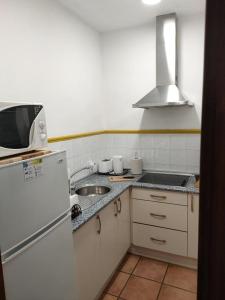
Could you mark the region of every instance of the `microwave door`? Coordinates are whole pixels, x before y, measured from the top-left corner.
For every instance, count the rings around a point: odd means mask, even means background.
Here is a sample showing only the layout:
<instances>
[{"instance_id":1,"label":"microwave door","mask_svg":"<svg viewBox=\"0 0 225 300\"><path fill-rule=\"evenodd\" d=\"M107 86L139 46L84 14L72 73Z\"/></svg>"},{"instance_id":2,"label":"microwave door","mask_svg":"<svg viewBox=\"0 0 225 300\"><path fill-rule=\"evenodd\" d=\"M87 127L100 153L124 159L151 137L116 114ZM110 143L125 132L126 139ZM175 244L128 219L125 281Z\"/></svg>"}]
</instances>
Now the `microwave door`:
<instances>
[{"instance_id":1,"label":"microwave door","mask_svg":"<svg viewBox=\"0 0 225 300\"><path fill-rule=\"evenodd\" d=\"M29 113L29 109L25 107L24 108L18 109L15 112L15 117L16 127L17 129L20 142L22 148L28 148L30 145L30 129L32 128L31 121L33 125L33 121L34 120L30 120Z\"/></svg>"},{"instance_id":2,"label":"microwave door","mask_svg":"<svg viewBox=\"0 0 225 300\"><path fill-rule=\"evenodd\" d=\"M23 105L21 106L17 106L6 109L0 112L0 147L8 149L29 149L30 145L31 145L34 133L34 129L35 119L42 108L42 106L32 105Z\"/></svg>"}]
</instances>

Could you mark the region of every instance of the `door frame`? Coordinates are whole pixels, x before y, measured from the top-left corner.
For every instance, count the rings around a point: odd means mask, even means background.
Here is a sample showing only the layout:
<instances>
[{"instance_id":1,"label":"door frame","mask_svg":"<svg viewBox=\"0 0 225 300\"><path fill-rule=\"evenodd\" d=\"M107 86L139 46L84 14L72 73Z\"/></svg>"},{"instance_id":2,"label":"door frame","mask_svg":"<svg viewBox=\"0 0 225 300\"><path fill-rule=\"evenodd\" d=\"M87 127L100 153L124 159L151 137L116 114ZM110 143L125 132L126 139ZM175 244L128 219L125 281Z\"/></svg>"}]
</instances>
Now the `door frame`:
<instances>
[{"instance_id":1,"label":"door frame","mask_svg":"<svg viewBox=\"0 0 225 300\"><path fill-rule=\"evenodd\" d=\"M4 281L3 276L3 272L1 258L1 250L0 252L0 300L4 300L6 299L5 296Z\"/></svg>"},{"instance_id":2,"label":"door frame","mask_svg":"<svg viewBox=\"0 0 225 300\"><path fill-rule=\"evenodd\" d=\"M198 300L207 300L224 299L225 295L225 0L207 0L206 13L206 29L205 52L204 79L202 126L201 157L201 177L200 200L199 235L198 296Z\"/></svg>"}]
</instances>

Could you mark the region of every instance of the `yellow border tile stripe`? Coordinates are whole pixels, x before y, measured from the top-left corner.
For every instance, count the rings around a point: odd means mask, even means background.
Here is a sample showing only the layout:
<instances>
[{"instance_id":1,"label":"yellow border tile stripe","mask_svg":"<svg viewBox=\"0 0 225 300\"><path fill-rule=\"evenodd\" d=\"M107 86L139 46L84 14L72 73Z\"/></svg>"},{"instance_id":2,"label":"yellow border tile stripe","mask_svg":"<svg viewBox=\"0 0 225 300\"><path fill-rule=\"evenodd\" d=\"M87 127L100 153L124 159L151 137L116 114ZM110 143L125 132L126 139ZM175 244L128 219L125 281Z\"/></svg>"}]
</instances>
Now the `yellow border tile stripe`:
<instances>
[{"instance_id":1,"label":"yellow border tile stripe","mask_svg":"<svg viewBox=\"0 0 225 300\"><path fill-rule=\"evenodd\" d=\"M48 141L50 143L65 141L75 139L81 138L98 135L105 134L201 134L201 130L199 129L154 129L152 130L102 130L90 132L61 136L49 138Z\"/></svg>"}]
</instances>

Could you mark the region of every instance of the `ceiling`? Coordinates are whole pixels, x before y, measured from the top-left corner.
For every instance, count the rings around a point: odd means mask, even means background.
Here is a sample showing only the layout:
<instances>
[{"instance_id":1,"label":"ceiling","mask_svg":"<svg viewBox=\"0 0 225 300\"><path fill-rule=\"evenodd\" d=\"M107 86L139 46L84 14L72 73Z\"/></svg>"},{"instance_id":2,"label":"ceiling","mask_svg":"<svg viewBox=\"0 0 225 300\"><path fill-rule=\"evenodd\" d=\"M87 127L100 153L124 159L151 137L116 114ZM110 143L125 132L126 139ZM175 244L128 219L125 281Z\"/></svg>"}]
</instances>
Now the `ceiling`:
<instances>
[{"instance_id":1,"label":"ceiling","mask_svg":"<svg viewBox=\"0 0 225 300\"><path fill-rule=\"evenodd\" d=\"M153 6L147 6L142 4L141 0L57 0L65 6L73 11L87 23L97 30L101 32L109 31L124 28L136 26L145 24L149 22L157 15L166 13L177 12L178 15L203 13L205 10L205 0L163 0L160 4Z\"/></svg>"}]
</instances>

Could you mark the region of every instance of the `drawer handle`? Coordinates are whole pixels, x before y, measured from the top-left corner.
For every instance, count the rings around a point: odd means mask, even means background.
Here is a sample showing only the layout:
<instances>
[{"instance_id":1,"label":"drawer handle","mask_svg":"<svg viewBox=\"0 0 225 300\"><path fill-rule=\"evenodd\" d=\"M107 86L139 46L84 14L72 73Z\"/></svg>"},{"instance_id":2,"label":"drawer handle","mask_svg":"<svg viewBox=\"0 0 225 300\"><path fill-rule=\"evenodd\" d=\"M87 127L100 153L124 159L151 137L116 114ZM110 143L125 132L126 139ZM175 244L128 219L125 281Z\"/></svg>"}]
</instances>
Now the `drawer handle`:
<instances>
[{"instance_id":1,"label":"drawer handle","mask_svg":"<svg viewBox=\"0 0 225 300\"><path fill-rule=\"evenodd\" d=\"M154 199L163 200L167 199L167 197L166 196L162 196L156 195L151 194L150 197Z\"/></svg>"},{"instance_id":2,"label":"drawer handle","mask_svg":"<svg viewBox=\"0 0 225 300\"><path fill-rule=\"evenodd\" d=\"M115 213L114 214L117 218L119 210L118 208L118 204L117 201L114 201L114 205Z\"/></svg>"},{"instance_id":3,"label":"drawer handle","mask_svg":"<svg viewBox=\"0 0 225 300\"><path fill-rule=\"evenodd\" d=\"M194 197L192 193L191 196L191 212L194 213Z\"/></svg>"},{"instance_id":4,"label":"drawer handle","mask_svg":"<svg viewBox=\"0 0 225 300\"><path fill-rule=\"evenodd\" d=\"M163 220L161 219L165 219L168 217L166 215L162 215L151 213L150 212L150 216L154 217L153 218L159 219Z\"/></svg>"},{"instance_id":5,"label":"drawer handle","mask_svg":"<svg viewBox=\"0 0 225 300\"><path fill-rule=\"evenodd\" d=\"M101 225L101 220L99 215L97 215L96 219L98 220L99 224L99 229L97 231L98 234L101 234L102 224Z\"/></svg>"},{"instance_id":6,"label":"drawer handle","mask_svg":"<svg viewBox=\"0 0 225 300\"><path fill-rule=\"evenodd\" d=\"M119 205L119 209L118 212L121 213L122 209L122 205L120 197L118 200Z\"/></svg>"},{"instance_id":7,"label":"drawer handle","mask_svg":"<svg viewBox=\"0 0 225 300\"><path fill-rule=\"evenodd\" d=\"M154 238L151 237L151 239L150 237L151 241L157 244L162 245L166 244L168 242L166 240L162 240Z\"/></svg>"}]
</instances>

